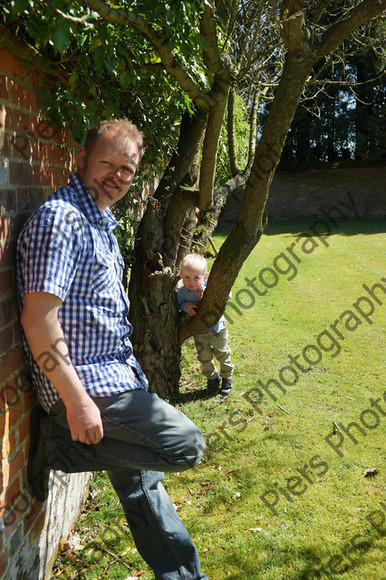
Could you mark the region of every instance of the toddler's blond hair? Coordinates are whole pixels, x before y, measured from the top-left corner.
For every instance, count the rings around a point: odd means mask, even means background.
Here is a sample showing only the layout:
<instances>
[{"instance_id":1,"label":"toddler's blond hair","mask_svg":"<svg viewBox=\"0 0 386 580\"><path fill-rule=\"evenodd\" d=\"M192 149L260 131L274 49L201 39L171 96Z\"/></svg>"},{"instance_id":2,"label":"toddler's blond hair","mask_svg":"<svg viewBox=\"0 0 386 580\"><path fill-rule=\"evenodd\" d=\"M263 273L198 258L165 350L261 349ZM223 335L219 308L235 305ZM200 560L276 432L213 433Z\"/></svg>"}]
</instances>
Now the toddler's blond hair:
<instances>
[{"instance_id":1,"label":"toddler's blond hair","mask_svg":"<svg viewBox=\"0 0 386 580\"><path fill-rule=\"evenodd\" d=\"M199 272L204 276L207 272L207 261L202 255L193 253L186 255L181 264L180 270L181 274L184 268L188 268L195 271Z\"/></svg>"}]
</instances>

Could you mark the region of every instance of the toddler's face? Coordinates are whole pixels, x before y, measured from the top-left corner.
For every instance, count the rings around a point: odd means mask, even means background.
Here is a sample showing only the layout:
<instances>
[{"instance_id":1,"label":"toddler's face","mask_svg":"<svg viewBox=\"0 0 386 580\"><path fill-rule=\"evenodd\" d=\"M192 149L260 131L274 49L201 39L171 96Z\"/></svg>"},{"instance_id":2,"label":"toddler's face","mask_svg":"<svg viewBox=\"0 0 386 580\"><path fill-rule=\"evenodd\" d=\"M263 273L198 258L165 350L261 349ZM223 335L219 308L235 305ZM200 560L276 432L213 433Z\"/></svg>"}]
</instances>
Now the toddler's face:
<instances>
[{"instance_id":1,"label":"toddler's face","mask_svg":"<svg viewBox=\"0 0 386 580\"><path fill-rule=\"evenodd\" d=\"M190 290L195 290L201 287L208 275L196 270L189 268L183 268L181 273L183 281L184 286Z\"/></svg>"}]
</instances>

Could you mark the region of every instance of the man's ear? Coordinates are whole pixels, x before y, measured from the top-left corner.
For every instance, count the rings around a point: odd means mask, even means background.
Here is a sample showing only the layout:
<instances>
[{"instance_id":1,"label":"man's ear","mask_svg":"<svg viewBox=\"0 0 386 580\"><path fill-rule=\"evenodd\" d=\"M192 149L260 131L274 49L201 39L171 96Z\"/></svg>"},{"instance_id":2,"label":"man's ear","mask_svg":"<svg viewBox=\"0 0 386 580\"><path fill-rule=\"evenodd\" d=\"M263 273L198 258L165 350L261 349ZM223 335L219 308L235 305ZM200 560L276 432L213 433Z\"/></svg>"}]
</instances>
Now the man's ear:
<instances>
[{"instance_id":1,"label":"man's ear","mask_svg":"<svg viewBox=\"0 0 386 580\"><path fill-rule=\"evenodd\" d=\"M87 152L85 147L80 147L77 153L76 160L77 160L77 164L80 169L85 169L86 165L87 157Z\"/></svg>"}]
</instances>

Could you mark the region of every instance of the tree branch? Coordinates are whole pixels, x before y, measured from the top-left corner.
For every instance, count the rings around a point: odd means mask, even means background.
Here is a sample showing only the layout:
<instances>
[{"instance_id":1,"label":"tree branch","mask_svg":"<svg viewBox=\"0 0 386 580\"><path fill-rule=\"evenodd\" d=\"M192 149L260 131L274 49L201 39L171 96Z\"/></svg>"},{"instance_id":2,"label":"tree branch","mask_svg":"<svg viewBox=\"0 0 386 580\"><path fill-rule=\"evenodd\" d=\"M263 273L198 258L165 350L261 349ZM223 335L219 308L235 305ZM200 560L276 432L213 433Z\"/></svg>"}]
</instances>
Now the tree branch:
<instances>
[{"instance_id":1,"label":"tree branch","mask_svg":"<svg viewBox=\"0 0 386 580\"><path fill-rule=\"evenodd\" d=\"M178 144L171 158L153 197L161 201L167 197L172 196L177 186L179 186L189 170L195 157L200 150L204 136L208 115L208 110L203 108L198 108L193 116L186 112L183 115L180 124L180 131Z\"/></svg>"},{"instance_id":2,"label":"tree branch","mask_svg":"<svg viewBox=\"0 0 386 580\"><path fill-rule=\"evenodd\" d=\"M199 208L205 210L211 208L213 201L213 189L218 147L219 140L225 112L230 84L230 76L227 80L222 76L216 74L213 91L216 95L216 104L211 106L209 110L209 114L204 141L202 155L202 159L200 171L200 191Z\"/></svg>"},{"instance_id":3,"label":"tree branch","mask_svg":"<svg viewBox=\"0 0 386 580\"><path fill-rule=\"evenodd\" d=\"M288 49L291 53L296 54L304 51L309 36L306 33L304 17L304 0L283 0L282 17L282 34L283 40Z\"/></svg>"},{"instance_id":4,"label":"tree branch","mask_svg":"<svg viewBox=\"0 0 386 580\"><path fill-rule=\"evenodd\" d=\"M313 8L312 13L311 13L309 18L309 22L313 24L317 24L323 14L325 9L329 2L329 0L320 0L316 7Z\"/></svg>"},{"instance_id":5,"label":"tree branch","mask_svg":"<svg viewBox=\"0 0 386 580\"><path fill-rule=\"evenodd\" d=\"M229 92L228 99L228 108L227 125L228 145L229 157L231 173L232 177L236 176L239 173L240 169L238 165L235 130L235 116L234 105L235 107L234 98L234 90L232 87Z\"/></svg>"},{"instance_id":6,"label":"tree branch","mask_svg":"<svg viewBox=\"0 0 386 580\"><path fill-rule=\"evenodd\" d=\"M152 26L147 23L145 19L131 12L120 9L114 9L109 7L101 0L87 0L87 4L93 9L97 11L104 20L113 24L126 25L135 29L143 35L150 43L159 56L163 64L165 69L177 82L180 86L198 106L208 107L212 105L213 101L209 95L200 89L189 75L176 60L170 48L158 35Z\"/></svg>"},{"instance_id":7,"label":"tree branch","mask_svg":"<svg viewBox=\"0 0 386 580\"><path fill-rule=\"evenodd\" d=\"M216 29L216 23L213 11L208 2L204 0L204 10L200 22L200 32L207 42L207 48L203 52L204 63L209 70L213 73L216 74L222 70L223 66L219 53L218 48Z\"/></svg>"},{"instance_id":8,"label":"tree branch","mask_svg":"<svg viewBox=\"0 0 386 580\"><path fill-rule=\"evenodd\" d=\"M74 17L70 15L66 14L53 5L51 2L47 1L47 4L53 11L64 19L72 22L81 23L86 22L90 15L90 9L86 7L86 13L84 16L80 17Z\"/></svg>"},{"instance_id":9,"label":"tree branch","mask_svg":"<svg viewBox=\"0 0 386 580\"><path fill-rule=\"evenodd\" d=\"M380 14L384 10L386 10L386 0L363 0L362 2L347 12L344 18L333 24L319 37L313 41L313 48L316 54L316 59L318 59L334 50L348 35L361 26Z\"/></svg>"}]
</instances>

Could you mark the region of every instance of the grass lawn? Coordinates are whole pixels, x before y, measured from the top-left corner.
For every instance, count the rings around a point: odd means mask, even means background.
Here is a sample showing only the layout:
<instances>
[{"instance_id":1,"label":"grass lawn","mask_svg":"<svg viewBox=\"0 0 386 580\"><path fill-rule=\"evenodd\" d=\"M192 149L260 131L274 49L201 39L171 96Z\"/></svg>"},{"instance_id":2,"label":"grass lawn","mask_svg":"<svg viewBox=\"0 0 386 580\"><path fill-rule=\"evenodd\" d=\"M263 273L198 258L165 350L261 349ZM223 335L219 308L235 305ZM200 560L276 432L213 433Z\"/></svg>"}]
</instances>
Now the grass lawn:
<instances>
[{"instance_id":1,"label":"grass lawn","mask_svg":"<svg viewBox=\"0 0 386 580\"><path fill-rule=\"evenodd\" d=\"M182 379L182 400L176 404L200 427L206 438L208 448L200 465L190 471L166 476L165 487L193 538L209 580L259 580L321 578L376 580L385 578L384 537L386 526L385 453L386 394L384 384L384 295L379 285L371 295L374 284L381 283L385 224L382 220L341 222L327 238L317 238L313 221L272 223L244 265L235 284L226 310L235 367L234 391L230 397L205 399L198 396L205 384L197 363L192 338L184 346L185 366ZM118 579L137 577L146 580L154 578L136 551L119 504L104 473L97 475L91 486L89 498L68 545L56 562L55 578ZM218 234L213 241L219 247L224 239Z\"/></svg>"}]
</instances>

